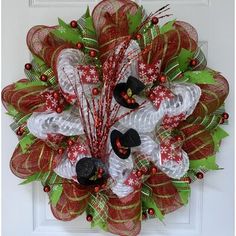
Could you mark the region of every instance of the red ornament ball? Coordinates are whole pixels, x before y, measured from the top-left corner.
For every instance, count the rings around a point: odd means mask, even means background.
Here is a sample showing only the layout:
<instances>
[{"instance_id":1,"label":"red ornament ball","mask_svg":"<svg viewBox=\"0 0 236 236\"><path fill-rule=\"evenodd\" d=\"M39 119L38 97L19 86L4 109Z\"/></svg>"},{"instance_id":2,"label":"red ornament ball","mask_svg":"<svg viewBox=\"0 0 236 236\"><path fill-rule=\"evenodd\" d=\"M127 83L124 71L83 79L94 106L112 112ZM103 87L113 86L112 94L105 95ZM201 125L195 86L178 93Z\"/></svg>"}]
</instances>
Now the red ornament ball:
<instances>
[{"instance_id":1,"label":"red ornament ball","mask_svg":"<svg viewBox=\"0 0 236 236\"><path fill-rule=\"evenodd\" d=\"M40 78L41 81L46 82L48 78L47 75L43 74L42 74Z\"/></svg>"},{"instance_id":2,"label":"red ornament ball","mask_svg":"<svg viewBox=\"0 0 236 236\"><path fill-rule=\"evenodd\" d=\"M222 117L226 120L230 119L229 118L229 114L225 112L222 114Z\"/></svg>"},{"instance_id":3,"label":"red ornament ball","mask_svg":"<svg viewBox=\"0 0 236 236\"><path fill-rule=\"evenodd\" d=\"M23 134L23 133L19 128L16 132L16 133L18 136L22 136Z\"/></svg>"},{"instance_id":4,"label":"red ornament ball","mask_svg":"<svg viewBox=\"0 0 236 236\"><path fill-rule=\"evenodd\" d=\"M70 23L70 26L73 28L77 28L78 25L76 20L72 20Z\"/></svg>"},{"instance_id":5,"label":"red ornament ball","mask_svg":"<svg viewBox=\"0 0 236 236\"><path fill-rule=\"evenodd\" d=\"M154 93L150 93L149 96L150 100L152 100L152 102L155 98L155 94Z\"/></svg>"},{"instance_id":6,"label":"red ornament ball","mask_svg":"<svg viewBox=\"0 0 236 236\"><path fill-rule=\"evenodd\" d=\"M43 191L47 193L50 192L51 189L49 185L45 185L47 186L44 186L43 190L45 190Z\"/></svg>"},{"instance_id":7,"label":"red ornament ball","mask_svg":"<svg viewBox=\"0 0 236 236\"><path fill-rule=\"evenodd\" d=\"M137 177L140 177L138 178L142 177L143 174L141 170L138 170L136 173Z\"/></svg>"},{"instance_id":8,"label":"red ornament ball","mask_svg":"<svg viewBox=\"0 0 236 236\"><path fill-rule=\"evenodd\" d=\"M139 34L136 34L135 38L138 40L142 39L142 35L138 33Z\"/></svg>"},{"instance_id":9,"label":"red ornament ball","mask_svg":"<svg viewBox=\"0 0 236 236\"><path fill-rule=\"evenodd\" d=\"M95 96L99 94L99 92L100 92L98 88L93 88L92 90L92 94Z\"/></svg>"},{"instance_id":10,"label":"red ornament ball","mask_svg":"<svg viewBox=\"0 0 236 236\"><path fill-rule=\"evenodd\" d=\"M58 92L53 92L53 98L58 99L59 99L60 96Z\"/></svg>"},{"instance_id":11,"label":"red ornament ball","mask_svg":"<svg viewBox=\"0 0 236 236\"><path fill-rule=\"evenodd\" d=\"M153 208L149 208L148 211L149 216L150 215L154 215L155 214L155 210Z\"/></svg>"},{"instance_id":12,"label":"red ornament ball","mask_svg":"<svg viewBox=\"0 0 236 236\"><path fill-rule=\"evenodd\" d=\"M87 215L86 219L89 223L90 222L93 220L93 216L91 215Z\"/></svg>"},{"instance_id":13,"label":"red ornament ball","mask_svg":"<svg viewBox=\"0 0 236 236\"><path fill-rule=\"evenodd\" d=\"M67 143L70 147L71 146L74 144L74 141L70 139L67 141Z\"/></svg>"},{"instance_id":14,"label":"red ornament ball","mask_svg":"<svg viewBox=\"0 0 236 236\"><path fill-rule=\"evenodd\" d=\"M152 20L152 24L156 25L157 23L158 25L159 19L157 17L153 17Z\"/></svg>"},{"instance_id":15,"label":"red ornament ball","mask_svg":"<svg viewBox=\"0 0 236 236\"><path fill-rule=\"evenodd\" d=\"M183 141L182 140L182 136L178 135L177 137L176 135L176 140L179 142Z\"/></svg>"},{"instance_id":16,"label":"red ornament ball","mask_svg":"<svg viewBox=\"0 0 236 236\"><path fill-rule=\"evenodd\" d=\"M167 77L164 75L162 75L159 79L159 80L161 83L165 83L167 81Z\"/></svg>"},{"instance_id":17,"label":"red ornament ball","mask_svg":"<svg viewBox=\"0 0 236 236\"><path fill-rule=\"evenodd\" d=\"M80 42L76 44L76 47L80 50L84 48L84 47L83 43Z\"/></svg>"},{"instance_id":18,"label":"red ornament ball","mask_svg":"<svg viewBox=\"0 0 236 236\"><path fill-rule=\"evenodd\" d=\"M151 168L151 172L153 175L157 173L158 169L157 171L157 166L156 168L155 166Z\"/></svg>"},{"instance_id":19,"label":"red ornament ball","mask_svg":"<svg viewBox=\"0 0 236 236\"><path fill-rule=\"evenodd\" d=\"M190 66L193 67L195 67L197 64L197 60L196 59L192 59L190 62Z\"/></svg>"},{"instance_id":20,"label":"red ornament ball","mask_svg":"<svg viewBox=\"0 0 236 236\"><path fill-rule=\"evenodd\" d=\"M104 170L101 168L99 168L98 171L99 174L103 174Z\"/></svg>"},{"instance_id":21,"label":"red ornament ball","mask_svg":"<svg viewBox=\"0 0 236 236\"><path fill-rule=\"evenodd\" d=\"M27 70L31 70L32 68L32 64L28 63L25 64L25 69Z\"/></svg>"},{"instance_id":22,"label":"red ornament ball","mask_svg":"<svg viewBox=\"0 0 236 236\"><path fill-rule=\"evenodd\" d=\"M131 104L132 102L132 98L128 98L127 101L128 104Z\"/></svg>"},{"instance_id":23,"label":"red ornament ball","mask_svg":"<svg viewBox=\"0 0 236 236\"><path fill-rule=\"evenodd\" d=\"M58 113L62 113L63 110L61 106L58 106L56 109L57 114Z\"/></svg>"},{"instance_id":24,"label":"red ornament ball","mask_svg":"<svg viewBox=\"0 0 236 236\"><path fill-rule=\"evenodd\" d=\"M198 172L196 175L197 178L199 179L203 179L204 178L204 174L202 172Z\"/></svg>"},{"instance_id":25,"label":"red ornament ball","mask_svg":"<svg viewBox=\"0 0 236 236\"><path fill-rule=\"evenodd\" d=\"M98 193L100 191L100 187L98 186L97 185L94 189L95 193Z\"/></svg>"},{"instance_id":26,"label":"red ornament ball","mask_svg":"<svg viewBox=\"0 0 236 236\"><path fill-rule=\"evenodd\" d=\"M64 149L63 148L59 148L58 150L58 154L60 154L60 155L64 153Z\"/></svg>"},{"instance_id":27,"label":"red ornament ball","mask_svg":"<svg viewBox=\"0 0 236 236\"><path fill-rule=\"evenodd\" d=\"M96 57L97 53L95 50L90 50L89 53L90 57Z\"/></svg>"}]
</instances>

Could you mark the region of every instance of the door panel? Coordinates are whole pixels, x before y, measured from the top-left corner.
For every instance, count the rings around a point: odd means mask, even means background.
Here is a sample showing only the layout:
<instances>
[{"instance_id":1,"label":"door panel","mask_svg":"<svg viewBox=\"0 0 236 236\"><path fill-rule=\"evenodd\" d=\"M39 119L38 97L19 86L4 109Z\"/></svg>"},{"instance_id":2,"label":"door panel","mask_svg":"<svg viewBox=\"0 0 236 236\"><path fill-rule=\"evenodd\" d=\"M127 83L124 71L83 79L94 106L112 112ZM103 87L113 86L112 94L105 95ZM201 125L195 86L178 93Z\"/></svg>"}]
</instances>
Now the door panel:
<instances>
[{"instance_id":1,"label":"door panel","mask_svg":"<svg viewBox=\"0 0 236 236\"><path fill-rule=\"evenodd\" d=\"M231 117L229 125L225 127L231 136L223 141L223 145L218 156L218 164L225 169L221 171L207 173L204 181L193 183L190 205L166 216L165 225L155 220L151 220L143 223L141 235L190 236L207 236L211 235L218 236L224 235L233 236L233 201L234 197L233 172L233 161L234 145L233 141L234 119L234 105L233 100L234 94L233 53L233 29L232 25L233 19L233 0L224 1L220 0L145 0L136 2L143 5L148 12L169 3L171 4L171 12L174 18L187 21L197 28L199 34L199 38L202 43L203 50L208 57L208 65L212 68L216 68L224 74L229 81L231 89L226 105ZM17 142L17 138L9 127L12 120L4 114L4 108L2 108L2 183L3 189L2 193L3 203L3 236L41 236L108 235L98 230L91 230L83 215L74 221L64 223L54 219L49 208L47 195L42 190L42 186L38 184L19 186L20 180L11 174L9 167L9 161ZM25 42L27 31L33 26L38 24L53 25L57 24L57 16L69 22L73 19L77 19L85 12L87 4L92 9L98 1L85 0L2 0L3 19L2 32L2 43L3 62L2 87L24 77L23 70L24 64L30 60L30 55Z\"/></svg>"}]
</instances>

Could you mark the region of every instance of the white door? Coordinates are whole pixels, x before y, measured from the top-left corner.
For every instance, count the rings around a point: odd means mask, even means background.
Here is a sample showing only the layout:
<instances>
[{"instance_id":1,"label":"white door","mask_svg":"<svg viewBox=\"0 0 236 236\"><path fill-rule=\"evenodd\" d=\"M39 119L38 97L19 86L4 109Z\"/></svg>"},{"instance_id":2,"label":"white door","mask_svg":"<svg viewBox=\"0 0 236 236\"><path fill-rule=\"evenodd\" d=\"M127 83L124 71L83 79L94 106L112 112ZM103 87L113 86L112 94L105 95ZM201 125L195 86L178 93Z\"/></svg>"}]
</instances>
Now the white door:
<instances>
[{"instance_id":1,"label":"white door","mask_svg":"<svg viewBox=\"0 0 236 236\"><path fill-rule=\"evenodd\" d=\"M218 162L224 170L208 173L204 181L196 182L192 185L192 194L189 206L167 216L164 225L154 220L143 223L141 235L190 236L219 236L224 235L233 236L233 210L234 188L233 180L234 162L234 146L233 142L234 118L234 106L233 99L234 95L233 50L234 35L233 30L233 0L155 0L145 0L137 2L143 5L149 12L159 8L167 3L171 3L171 11L175 17L189 22L197 28L200 40L204 42L205 50L208 55L208 65L222 72L229 80L231 91L225 106L230 114L230 123L225 129L232 135L223 141L223 145L218 156ZM19 186L20 180L11 174L9 167L9 161L17 142L16 137L9 127L12 120L4 114L4 108L2 114L2 199L2 214L3 236L64 236L87 235L107 235L99 230L91 230L89 225L82 216L71 223L63 223L53 219L48 206L48 200L40 185ZM30 60L30 54L26 47L25 38L30 27L38 24L53 25L57 24L57 16L68 22L81 16L88 5L92 8L99 1L93 0L2 0L2 10L3 14L2 35L3 46L2 67L2 87L23 77L23 65Z\"/></svg>"}]
</instances>

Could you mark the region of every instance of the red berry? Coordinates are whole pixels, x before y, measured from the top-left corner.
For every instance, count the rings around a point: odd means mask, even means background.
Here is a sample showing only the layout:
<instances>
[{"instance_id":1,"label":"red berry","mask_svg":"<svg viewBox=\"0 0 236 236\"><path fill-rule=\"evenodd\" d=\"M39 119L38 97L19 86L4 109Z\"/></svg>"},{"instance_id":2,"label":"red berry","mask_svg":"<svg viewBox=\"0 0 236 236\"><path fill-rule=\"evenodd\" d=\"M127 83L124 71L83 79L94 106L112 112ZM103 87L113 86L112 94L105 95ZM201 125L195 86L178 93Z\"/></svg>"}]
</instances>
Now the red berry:
<instances>
[{"instance_id":1,"label":"red berry","mask_svg":"<svg viewBox=\"0 0 236 236\"><path fill-rule=\"evenodd\" d=\"M70 26L73 28L77 28L78 25L76 20L72 20L70 23Z\"/></svg>"},{"instance_id":2,"label":"red berry","mask_svg":"<svg viewBox=\"0 0 236 236\"><path fill-rule=\"evenodd\" d=\"M70 139L67 141L67 143L70 147L71 146L74 144L74 141Z\"/></svg>"},{"instance_id":3,"label":"red berry","mask_svg":"<svg viewBox=\"0 0 236 236\"><path fill-rule=\"evenodd\" d=\"M92 94L95 96L99 94L99 92L100 92L98 88L93 88L92 90Z\"/></svg>"},{"instance_id":4,"label":"red berry","mask_svg":"<svg viewBox=\"0 0 236 236\"><path fill-rule=\"evenodd\" d=\"M24 127L19 127L19 129L18 130L23 133L25 131Z\"/></svg>"},{"instance_id":5,"label":"red berry","mask_svg":"<svg viewBox=\"0 0 236 236\"><path fill-rule=\"evenodd\" d=\"M94 189L95 193L98 193L100 191L100 187L98 186L97 185Z\"/></svg>"},{"instance_id":6,"label":"red berry","mask_svg":"<svg viewBox=\"0 0 236 236\"><path fill-rule=\"evenodd\" d=\"M151 172L153 175L157 173L157 166L156 168L155 166L151 168Z\"/></svg>"},{"instance_id":7,"label":"red berry","mask_svg":"<svg viewBox=\"0 0 236 236\"><path fill-rule=\"evenodd\" d=\"M96 57L97 53L95 50L90 50L89 53L90 57Z\"/></svg>"},{"instance_id":8,"label":"red berry","mask_svg":"<svg viewBox=\"0 0 236 236\"><path fill-rule=\"evenodd\" d=\"M56 109L57 114L58 113L62 113L63 110L62 107L58 106Z\"/></svg>"},{"instance_id":9,"label":"red berry","mask_svg":"<svg viewBox=\"0 0 236 236\"><path fill-rule=\"evenodd\" d=\"M130 97L126 94L122 97L126 100L130 99L128 98Z\"/></svg>"},{"instance_id":10,"label":"red berry","mask_svg":"<svg viewBox=\"0 0 236 236\"><path fill-rule=\"evenodd\" d=\"M139 178L143 175L142 171L138 170L136 173L137 177L139 177Z\"/></svg>"},{"instance_id":11,"label":"red berry","mask_svg":"<svg viewBox=\"0 0 236 236\"><path fill-rule=\"evenodd\" d=\"M130 98L128 98L127 101L128 104L131 104L132 103L132 99Z\"/></svg>"},{"instance_id":12,"label":"red berry","mask_svg":"<svg viewBox=\"0 0 236 236\"><path fill-rule=\"evenodd\" d=\"M183 141L182 140L182 136L176 136L176 140L179 142Z\"/></svg>"},{"instance_id":13,"label":"red berry","mask_svg":"<svg viewBox=\"0 0 236 236\"><path fill-rule=\"evenodd\" d=\"M123 90L120 95L121 95L123 98L126 94Z\"/></svg>"},{"instance_id":14,"label":"red berry","mask_svg":"<svg viewBox=\"0 0 236 236\"><path fill-rule=\"evenodd\" d=\"M43 74L42 74L40 78L41 81L46 82L48 78L47 75Z\"/></svg>"},{"instance_id":15,"label":"red berry","mask_svg":"<svg viewBox=\"0 0 236 236\"><path fill-rule=\"evenodd\" d=\"M154 215L155 214L155 210L153 208L149 208L148 211L149 216L150 215Z\"/></svg>"},{"instance_id":16,"label":"red berry","mask_svg":"<svg viewBox=\"0 0 236 236\"><path fill-rule=\"evenodd\" d=\"M18 136L22 136L23 134L24 133L20 131L20 130L19 128L16 132L16 133Z\"/></svg>"},{"instance_id":17,"label":"red berry","mask_svg":"<svg viewBox=\"0 0 236 236\"><path fill-rule=\"evenodd\" d=\"M157 17L153 17L152 20L152 24L156 25L157 23L158 25L159 19Z\"/></svg>"},{"instance_id":18,"label":"red berry","mask_svg":"<svg viewBox=\"0 0 236 236\"><path fill-rule=\"evenodd\" d=\"M143 37L142 36L141 34L136 34L136 36L135 36L137 40L139 40Z\"/></svg>"},{"instance_id":19,"label":"red berry","mask_svg":"<svg viewBox=\"0 0 236 236\"><path fill-rule=\"evenodd\" d=\"M87 215L86 219L89 223L90 222L93 220L93 216L91 215Z\"/></svg>"},{"instance_id":20,"label":"red berry","mask_svg":"<svg viewBox=\"0 0 236 236\"><path fill-rule=\"evenodd\" d=\"M99 168L98 171L99 174L103 174L104 170L101 168Z\"/></svg>"},{"instance_id":21,"label":"red berry","mask_svg":"<svg viewBox=\"0 0 236 236\"><path fill-rule=\"evenodd\" d=\"M226 120L230 119L229 118L229 114L225 112L222 114L222 117Z\"/></svg>"},{"instance_id":22,"label":"red berry","mask_svg":"<svg viewBox=\"0 0 236 236\"><path fill-rule=\"evenodd\" d=\"M26 64L25 65L25 69L27 70L31 70L32 68L32 64L28 63Z\"/></svg>"},{"instance_id":23,"label":"red berry","mask_svg":"<svg viewBox=\"0 0 236 236\"><path fill-rule=\"evenodd\" d=\"M44 186L43 190L45 190L43 191L47 193L50 192L51 189L49 185L45 185L47 186Z\"/></svg>"},{"instance_id":24,"label":"red berry","mask_svg":"<svg viewBox=\"0 0 236 236\"><path fill-rule=\"evenodd\" d=\"M83 43L80 42L76 44L76 47L81 50L81 49L85 48L84 47Z\"/></svg>"},{"instance_id":25,"label":"red berry","mask_svg":"<svg viewBox=\"0 0 236 236\"><path fill-rule=\"evenodd\" d=\"M136 100L133 98L131 98L131 102L132 104L136 103Z\"/></svg>"},{"instance_id":26,"label":"red berry","mask_svg":"<svg viewBox=\"0 0 236 236\"><path fill-rule=\"evenodd\" d=\"M161 83L165 83L167 81L167 77L164 75L162 75L159 79L159 80Z\"/></svg>"},{"instance_id":27,"label":"red berry","mask_svg":"<svg viewBox=\"0 0 236 236\"><path fill-rule=\"evenodd\" d=\"M60 96L58 92L53 92L53 96L55 99L59 99L59 95Z\"/></svg>"},{"instance_id":28,"label":"red berry","mask_svg":"<svg viewBox=\"0 0 236 236\"><path fill-rule=\"evenodd\" d=\"M152 102L155 98L156 97L154 93L150 93L149 96L150 100L152 100Z\"/></svg>"},{"instance_id":29,"label":"red berry","mask_svg":"<svg viewBox=\"0 0 236 236\"><path fill-rule=\"evenodd\" d=\"M58 150L58 154L60 154L60 155L64 153L64 149L63 148L59 148Z\"/></svg>"},{"instance_id":30,"label":"red berry","mask_svg":"<svg viewBox=\"0 0 236 236\"><path fill-rule=\"evenodd\" d=\"M198 179L203 179L204 178L204 174L202 172L198 172L196 175Z\"/></svg>"},{"instance_id":31,"label":"red berry","mask_svg":"<svg viewBox=\"0 0 236 236\"><path fill-rule=\"evenodd\" d=\"M197 64L197 60L196 59L192 59L190 62L190 66L193 67L195 67Z\"/></svg>"}]
</instances>

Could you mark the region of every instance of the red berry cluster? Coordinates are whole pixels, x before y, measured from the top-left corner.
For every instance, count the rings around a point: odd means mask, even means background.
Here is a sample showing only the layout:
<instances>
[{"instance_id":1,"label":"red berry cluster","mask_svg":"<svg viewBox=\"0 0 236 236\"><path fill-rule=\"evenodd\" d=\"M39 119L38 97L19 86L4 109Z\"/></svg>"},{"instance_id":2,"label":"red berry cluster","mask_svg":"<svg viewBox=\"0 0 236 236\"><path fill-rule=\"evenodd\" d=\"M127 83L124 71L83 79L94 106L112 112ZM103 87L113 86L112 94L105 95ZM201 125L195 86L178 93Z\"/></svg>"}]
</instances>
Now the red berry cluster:
<instances>
[{"instance_id":1,"label":"red berry cluster","mask_svg":"<svg viewBox=\"0 0 236 236\"><path fill-rule=\"evenodd\" d=\"M136 103L136 100L128 95L127 93L123 91L121 94L121 96L125 99L128 104L132 104Z\"/></svg>"}]
</instances>

